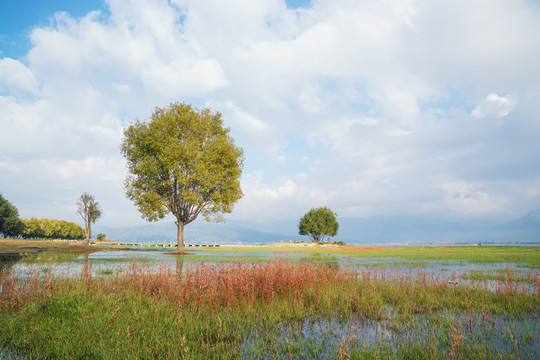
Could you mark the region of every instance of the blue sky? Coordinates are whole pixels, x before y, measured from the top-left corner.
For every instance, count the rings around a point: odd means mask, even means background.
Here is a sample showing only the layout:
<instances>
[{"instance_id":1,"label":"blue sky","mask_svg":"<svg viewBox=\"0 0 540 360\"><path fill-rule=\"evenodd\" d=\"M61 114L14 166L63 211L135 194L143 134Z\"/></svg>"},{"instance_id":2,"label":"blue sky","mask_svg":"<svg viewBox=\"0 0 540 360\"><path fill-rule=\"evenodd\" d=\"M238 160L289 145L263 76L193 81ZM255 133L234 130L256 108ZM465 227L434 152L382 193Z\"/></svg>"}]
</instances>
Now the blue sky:
<instances>
[{"instance_id":1,"label":"blue sky","mask_svg":"<svg viewBox=\"0 0 540 360\"><path fill-rule=\"evenodd\" d=\"M94 194L104 207L103 226L142 224L135 208L124 196L122 184L127 172L119 150L123 127L135 118L147 119L154 107L180 100L222 112L227 126L246 155L242 185L245 195L229 218L266 222L298 218L311 207L329 206L341 216L354 217L406 214L458 219L513 219L540 208L540 37L540 9L537 1L518 0L466 1L360 0L356 1L210 0L112 0L104 1L4 1L0 21L0 192L17 206L22 217L49 217L76 221L75 200L84 191Z\"/></svg>"},{"instance_id":2,"label":"blue sky","mask_svg":"<svg viewBox=\"0 0 540 360\"><path fill-rule=\"evenodd\" d=\"M55 13L60 12L66 12L75 18L83 17L92 11L98 10L107 14L108 8L106 0L86 0L82 1L62 0L5 0L2 4L2 12L0 12L0 39L1 51L0 55L4 57L20 58L24 56L31 46L28 36L34 28L42 26L48 26ZM286 6L292 9L303 8L307 8L310 4L310 0L286 0Z\"/></svg>"},{"instance_id":3,"label":"blue sky","mask_svg":"<svg viewBox=\"0 0 540 360\"><path fill-rule=\"evenodd\" d=\"M104 10L104 2L97 0L72 1L68 0L42 1L34 0L7 0L2 2L2 12L0 12L0 32L1 56L6 57L19 58L24 56L32 45L29 39L29 35L34 28L49 25L51 16L60 11L68 12L75 17L85 16L88 12L99 9Z\"/></svg>"}]
</instances>

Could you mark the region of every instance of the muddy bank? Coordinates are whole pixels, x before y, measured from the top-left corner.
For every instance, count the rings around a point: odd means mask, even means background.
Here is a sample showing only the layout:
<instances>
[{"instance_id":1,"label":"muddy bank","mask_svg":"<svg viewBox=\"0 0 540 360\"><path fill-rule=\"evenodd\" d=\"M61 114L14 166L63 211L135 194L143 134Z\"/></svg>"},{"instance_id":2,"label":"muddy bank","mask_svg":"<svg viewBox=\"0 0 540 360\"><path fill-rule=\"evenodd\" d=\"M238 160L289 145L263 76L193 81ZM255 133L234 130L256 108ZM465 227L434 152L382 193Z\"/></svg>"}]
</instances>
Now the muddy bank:
<instances>
[{"instance_id":1,"label":"muddy bank","mask_svg":"<svg viewBox=\"0 0 540 360\"><path fill-rule=\"evenodd\" d=\"M120 249L102 245L87 245L82 242L60 241L58 240L52 241L26 240L18 239L0 239L0 254L4 254L6 256L13 256L14 254L29 253L36 253L48 251L51 251L63 253L80 254L80 255L89 254L104 250L118 250Z\"/></svg>"}]
</instances>

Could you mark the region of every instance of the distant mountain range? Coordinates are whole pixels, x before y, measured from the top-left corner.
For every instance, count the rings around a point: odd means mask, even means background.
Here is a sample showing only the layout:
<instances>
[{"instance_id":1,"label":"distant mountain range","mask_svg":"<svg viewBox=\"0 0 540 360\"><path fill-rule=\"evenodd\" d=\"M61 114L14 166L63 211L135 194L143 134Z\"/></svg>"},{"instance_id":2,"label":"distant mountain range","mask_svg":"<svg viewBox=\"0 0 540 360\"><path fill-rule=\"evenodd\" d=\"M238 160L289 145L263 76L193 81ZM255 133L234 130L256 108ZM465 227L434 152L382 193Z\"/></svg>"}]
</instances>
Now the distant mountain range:
<instances>
[{"instance_id":1,"label":"distant mountain range","mask_svg":"<svg viewBox=\"0 0 540 360\"><path fill-rule=\"evenodd\" d=\"M502 223L478 221L466 223L419 216L380 216L368 218L339 218L339 231L334 240L342 240L349 244L376 245L441 245L482 243L488 245L514 244L519 245L540 245L540 209L518 219ZM269 244L281 241L292 241L307 240L307 236L298 236L297 221L283 221L266 224L244 221L228 221L224 223L207 223L200 219L185 227L185 242L189 244L200 244L207 243L236 245L245 244ZM92 233L104 232L109 240L123 242L176 243L176 225L172 222L158 222L140 226L119 228L95 226Z\"/></svg>"},{"instance_id":2,"label":"distant mountain range","mask_svg":"<svg viewBox=\"0 0 540 360\"><path fill-rule=\"evenodd\" d=\"M184 239L187 244L226 244L231 245L254 244L269 244L281 241L298 240L305 238L295 234L289 235L285 232L271 232L259 230L257 224L248 225L243 222L229 221L225 223L209 223L197 220L197 221L186 226L184 232ZM173 222L158 222L146 225L118 228L94 226L93 233L96 234L102 232L106 234L108 240L123 242L154 243L176 243L177 228Z\"/></svg>"}]
</instances>

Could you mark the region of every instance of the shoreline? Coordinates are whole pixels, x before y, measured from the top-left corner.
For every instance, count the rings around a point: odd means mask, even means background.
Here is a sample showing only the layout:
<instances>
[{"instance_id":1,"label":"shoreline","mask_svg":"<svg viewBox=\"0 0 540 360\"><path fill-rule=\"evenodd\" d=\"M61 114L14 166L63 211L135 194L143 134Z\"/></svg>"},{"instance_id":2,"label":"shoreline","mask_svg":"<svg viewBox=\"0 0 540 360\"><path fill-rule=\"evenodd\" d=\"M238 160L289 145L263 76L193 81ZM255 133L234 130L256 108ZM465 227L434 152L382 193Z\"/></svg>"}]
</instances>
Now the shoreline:
<instances>
[{"instance_id":1,"label":"shoreline","mask_svg":"<svg viewBox=\"0 0 540 360\"><path fill-rule=\"evenodd\" d=\"M110 250L115 251L124 249L116 247L104 245L88 245L84 244L84 241L60 240L39 240L17 239L0 239L0 254L19 253L36 253L48 251L55 251L63 253L70 253L83 255L106 250Z\"/></svg>"}]
</instances>

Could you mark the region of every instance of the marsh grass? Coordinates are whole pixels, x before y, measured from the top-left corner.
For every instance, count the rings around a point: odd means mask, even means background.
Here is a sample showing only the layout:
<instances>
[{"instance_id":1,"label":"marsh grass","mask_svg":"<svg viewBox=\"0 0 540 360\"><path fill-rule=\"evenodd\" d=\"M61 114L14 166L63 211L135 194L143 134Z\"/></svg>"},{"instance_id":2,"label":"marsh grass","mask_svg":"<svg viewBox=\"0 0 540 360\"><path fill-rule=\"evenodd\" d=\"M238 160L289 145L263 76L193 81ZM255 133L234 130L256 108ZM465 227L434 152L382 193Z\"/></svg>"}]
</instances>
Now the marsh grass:
<instances>
[{"instance_id":1,"label":"marsh grass","mask_svg":"<svg viewBox=\"0 0 540 360\"><path fill-rule=\"evenodd\" d=\"M102 245L95 245L89 246L78 242L34 240L10 239L0 239L0 254L5 253L20 254L41 253L41 254L49 252L53 253L74 254L80 255L89 254L104 250L110 250L114 251L120 249Z\"/></svg>"},{"instance_id":2,"label":"marsh grass","mask_svg":"<svg viewBox=\"0 0 540 360\"><path fill-rule=\"evenodd\" d=\"M112 275L114 273L114 269L110 268L106 268L104 269L100 269L99 272L100 274L105 275Z\"/></svg>"},{"instance_id":3,"label":"marsh grass","mask_svg":"<svg viewBox=\"0 0 540 360\"><path fill-rule=\"evenodd\" d=\"M505 269L483 270L472 270L469 272L462 275L462 279L469 280L474 280L479 281L486 280L502 282L511 282L526 283L535 284L537 280L537 273L529 268L528 271L522 271L514 269L510 267L506 267Z\"/></svg>"},{"instance_id":4,"label":"marsh grass","mask_svg":"<svg viewBox=\"0 0 540 360\"><path fill-rule=\"evenodd\" d=\"M125 269L106 276L83 270L80 276L68 276L51 271L43 272L36 266L29 276L20 278L6 268L0 275L0 345L33 358L58 359L110 359L127 358L150 359L236 359L307 358L336 359L343 358L434 359L483 358L487 359L510 358L535 359L540 341L539 316L540 300L540 276L536 276L534 283L513 281L514 277L489 280L483 278L462 280L464 273L433 273L423 269L340 268L317 260L322 256L314 256L315 261L294 261L283 259L259 263L187 264L183 270L168 266L158 268L134 263Z\"/></svg>"},{"instance_id":5,"label":"marsh grass","mask_svg":"<svg viewBox=\"0 0 540 360\"><path fill-rule=\"evenodd\" d=\"M67 262L72 262L77 259L81 255L77 254L59 252L45 251L47 252L42 252L22 253L20 263L27 264L43 264L52 262L56 263Z\"/></svg>"}]
</instances>

